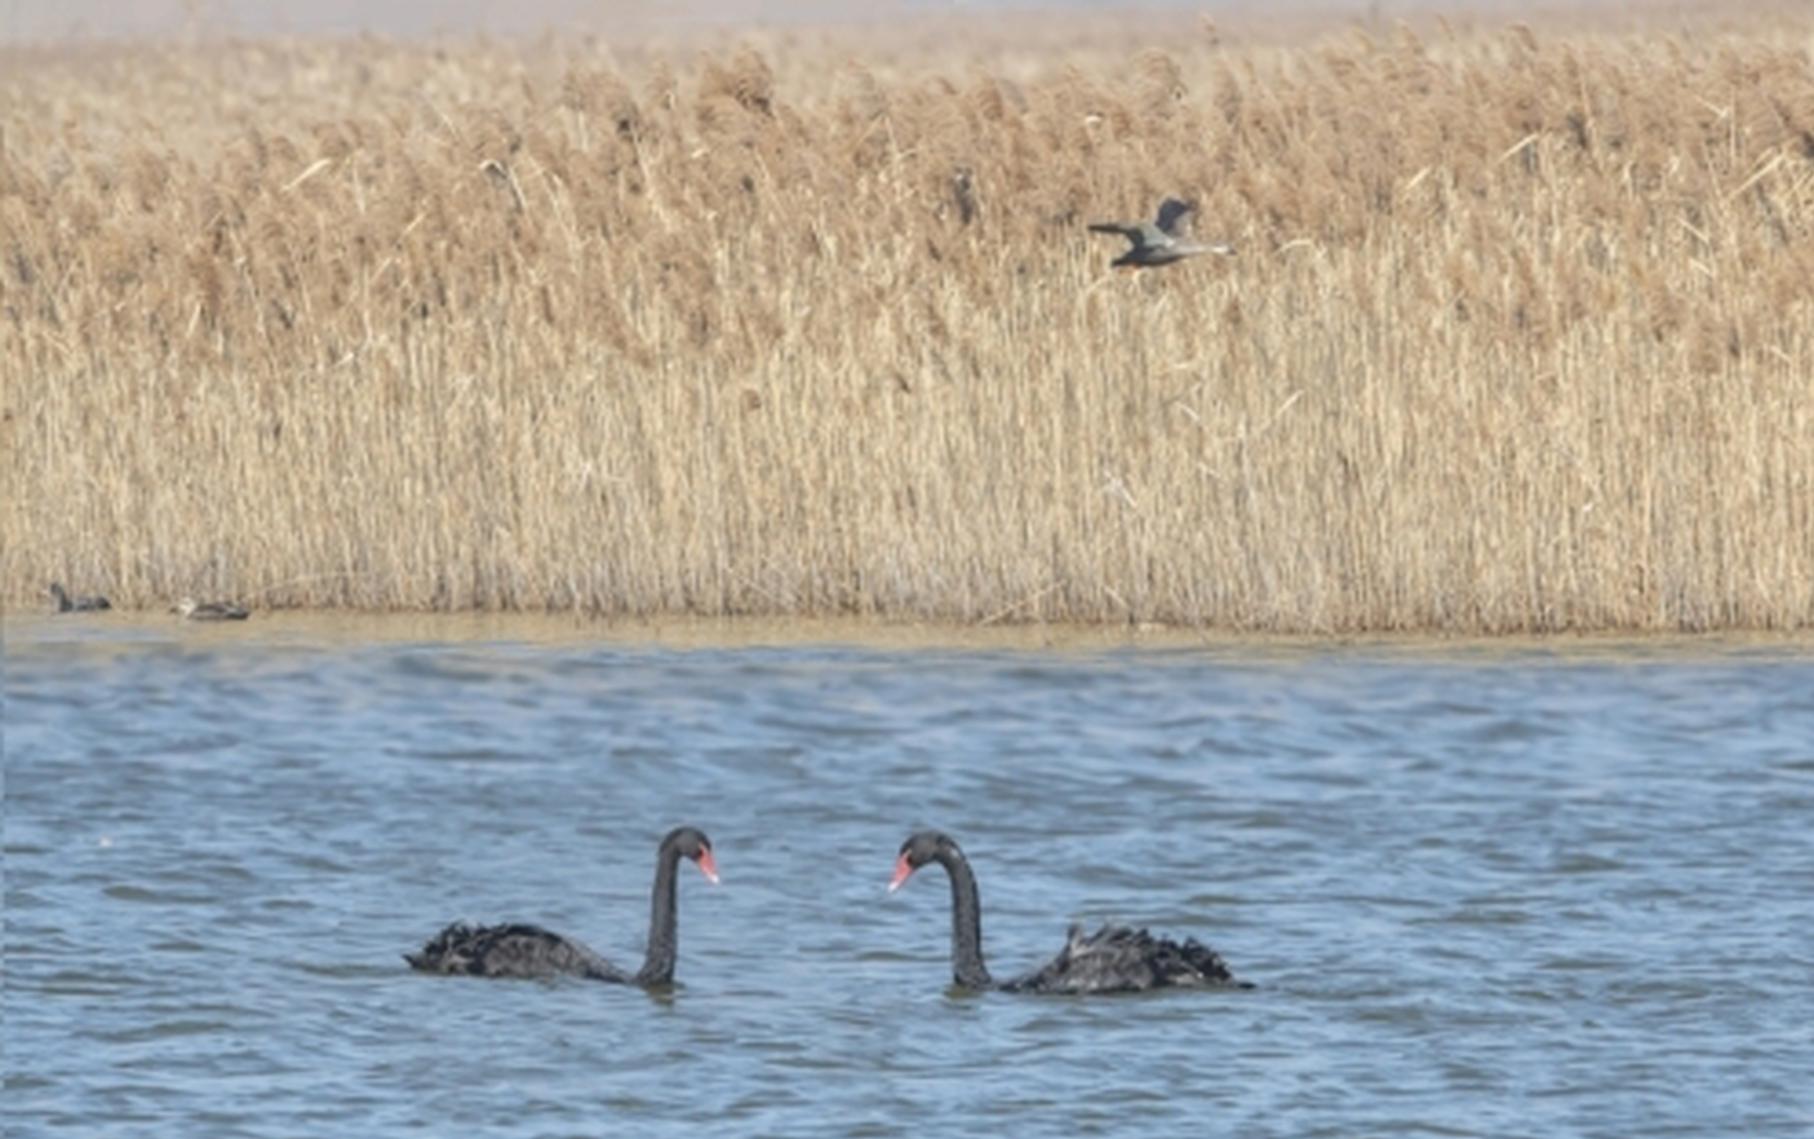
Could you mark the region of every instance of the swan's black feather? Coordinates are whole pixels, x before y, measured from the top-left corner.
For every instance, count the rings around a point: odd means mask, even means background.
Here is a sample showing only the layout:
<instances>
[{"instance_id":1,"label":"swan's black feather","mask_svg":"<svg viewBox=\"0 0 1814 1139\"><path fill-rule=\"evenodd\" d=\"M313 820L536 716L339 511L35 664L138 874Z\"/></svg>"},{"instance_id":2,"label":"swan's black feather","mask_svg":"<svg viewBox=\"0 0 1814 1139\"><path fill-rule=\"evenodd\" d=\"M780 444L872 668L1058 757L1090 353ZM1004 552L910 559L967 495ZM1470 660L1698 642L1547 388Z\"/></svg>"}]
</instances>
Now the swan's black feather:
<instances>
[{"instance_id":1,"label":"swan's black feather","mask_svg":"<svg viewBox=\"0 0 1814 1139\"><path fill-rule=\"evenodd\" d=\"M1221 956L1193 938L1181 942L1140 929L1105 925L1092 934L1086 934L1081 926L1073 925L1068 931L1066 945L1052 961L1036 971L1001 985L1005 991L1084 994L1092 993L1137 992L1170 987L1251 987L1237 981Z\"/></svg>"},{"instance_id":2,"label":"swan's black feather","mask_svg":"<svg viewBox=\"0 0 1814 1139\"><path fill-rule=\"evenodd\" d=\"M417 953L404 955L411 967L426 972L494 977L550 978L564 975L620 983L632 979L582 943L525 922L480 927L457 922L446 927Z\"/></svg>"}]
</instances>

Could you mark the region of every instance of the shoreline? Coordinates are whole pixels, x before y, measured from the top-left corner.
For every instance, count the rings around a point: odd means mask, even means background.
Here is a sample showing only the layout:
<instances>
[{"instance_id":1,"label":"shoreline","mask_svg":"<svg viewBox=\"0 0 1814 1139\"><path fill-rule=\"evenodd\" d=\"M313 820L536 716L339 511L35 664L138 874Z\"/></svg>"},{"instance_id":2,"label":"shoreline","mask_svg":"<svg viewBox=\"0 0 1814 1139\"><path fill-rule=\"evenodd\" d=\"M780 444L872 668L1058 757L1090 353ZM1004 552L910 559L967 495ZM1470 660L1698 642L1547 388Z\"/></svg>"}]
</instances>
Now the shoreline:
<instances>
[{"instance_id":1,"label":"shoreline","mask_svg":"<svg viewBox=\"0 0 1814 1139\"><path fill-rule=\"evenodd\" d=\"M896 622L852 617L791 619L751 617L642 619L584 618L554 614L445 613L372 613L295 610L256 612L247 623L195 623L151 610L116 610L101 614L6 613L0 620L0 638L10 650L56 644L179 639L217 645L236 643L260 646L413 643L547 646L603 645L671 650L806 648L906 651L1102 653L1124 651L1221 655L1240 660L1289 662L1328 654L1492 660L1503 656L1538 655L1575 659L1717 656L1750 651L1814 654L1814 630L1681 633L1615 631L1486 635L1456 633L1292 634L1068 624L972 626L932 622Z\"/></svg>"}]
</instances>

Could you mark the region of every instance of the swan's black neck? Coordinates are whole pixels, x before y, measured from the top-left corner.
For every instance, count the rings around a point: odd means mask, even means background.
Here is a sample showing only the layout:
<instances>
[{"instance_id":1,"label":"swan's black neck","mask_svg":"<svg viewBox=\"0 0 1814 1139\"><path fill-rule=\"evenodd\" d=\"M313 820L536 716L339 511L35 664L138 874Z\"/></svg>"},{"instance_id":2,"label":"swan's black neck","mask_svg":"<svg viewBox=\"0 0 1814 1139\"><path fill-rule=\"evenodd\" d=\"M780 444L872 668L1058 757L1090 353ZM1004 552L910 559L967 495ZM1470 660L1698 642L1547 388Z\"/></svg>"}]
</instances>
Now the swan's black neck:
<instances>
[{"instance_id":1,"label":"swan's black neck","mask_svg":"<svg viewBox=\"0 0 1814 1139\"><path fill-rule=\"evenodd\" d=\"M672 982L677 953L677 927L676 876L680 853L676 846L665 842L659 849L651 897L651 918L644 964L636 976L637 983L646 986L668 985Z\"/></svg>"},{"instance_id":2,"label":"swan's black neck","mask_svg":"<svg viewBox=\"0 0 1814 1139\"><path fill-rule=\"evenodd\" d=\"M948 872L952 889L952 960L955 982L961 986L978 989L993 987L993 980L985 965L981 945L980 920L980 904L975 877L964 855L954 844L941 847L935 856Z\"/></svg>"}]
</instances>

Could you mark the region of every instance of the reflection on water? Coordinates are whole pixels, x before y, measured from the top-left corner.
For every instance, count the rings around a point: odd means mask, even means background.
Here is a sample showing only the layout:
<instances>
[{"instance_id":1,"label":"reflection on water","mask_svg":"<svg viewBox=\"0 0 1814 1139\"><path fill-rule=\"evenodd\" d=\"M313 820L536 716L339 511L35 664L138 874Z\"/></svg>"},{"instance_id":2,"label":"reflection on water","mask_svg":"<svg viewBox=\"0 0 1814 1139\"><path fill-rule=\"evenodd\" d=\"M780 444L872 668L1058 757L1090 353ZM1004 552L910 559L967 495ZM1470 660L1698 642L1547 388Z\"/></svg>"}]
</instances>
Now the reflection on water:
<instances>
[{"instance_id":1,"label":"reflection on water","mask_svg":"<svg viewBox=\"0 0 1814 1139\"><path fill-rule=\"evenodd\" d=\"M722 626L661 626L623 636L568 622L261 620L227 631L114 618L15 621L6 626L6 1117L9 1134L914 1135L998 1128L1018 1136L1154 1132L1297 1136L1404 1133L1805 1135L1814 1122L1813 1021L1814 648L1792 644L1303 645L895 632L885 642L799 643L772 629L730 644ZM1081 1001L949 994L947 891L931 877L891 897L883 891L902 837L928 824L958 835L978 870L991 966L1006 976L1053 954L1069 921L1130 921L1213 943L1259 990ZM620 964L640 961L654 841L679 821L712 833L724 885L682 875L678 991L662 997L605 985L486 982L412 975L399 957L452 918L533 920L582 938Z\"/></svg>"}]
</instances>

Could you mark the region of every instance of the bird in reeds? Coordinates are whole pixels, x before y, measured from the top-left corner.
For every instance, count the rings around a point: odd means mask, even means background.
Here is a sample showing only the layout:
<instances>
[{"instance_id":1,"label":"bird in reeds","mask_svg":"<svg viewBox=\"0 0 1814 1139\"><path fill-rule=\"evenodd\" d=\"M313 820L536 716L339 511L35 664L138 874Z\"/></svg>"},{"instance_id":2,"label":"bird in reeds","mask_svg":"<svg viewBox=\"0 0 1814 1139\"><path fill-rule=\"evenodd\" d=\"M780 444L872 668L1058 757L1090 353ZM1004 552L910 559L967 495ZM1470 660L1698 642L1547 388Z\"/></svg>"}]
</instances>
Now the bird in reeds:
<instances>
[{"instance_id":1,"label":"bird in reeds","mask_svg":"<svg viewBox=\"0 0 1814 1139\"><path fill-rule=\"evenodd\" d=\"M1154 221L1130 223L1106 222L1090 224L1089 229L1094 232L1120 235L1130 241L1129 249L1111 263L1112 267L1130 269L1161 267L1205 252L1231 256L1235 251L1232 245L1220 242L1202 243L1191 240L1190 215L1196 211L1195 203L1175 198L1167 198L1160 204Z\"/></svg>"},{"instance_id":2,"label":"bird in reeds","mask_svg":"<svg viewBox=\"0 0 1814 1139\"><path fill-rule=\"evenodd\" d=\"M111 603L106 597L98 595L78 596L71 597L60 583L53 582L48 585L48 590L55 604L57 613L84 612L91 612L111 609Z\"/></svg>"},{"instance_id":3,"label":"bird in reeds","mask_svg":"<svg viewBox=\"0 0 1814 1139\"><path fill-rule=\"evenodd\" d=\"M179 613L184 619L198 621L212 621L245 620L251 615L248 609L228 602L199 602L191 597L184 597L172 611Z\"/></svg>"}]
</instances>

